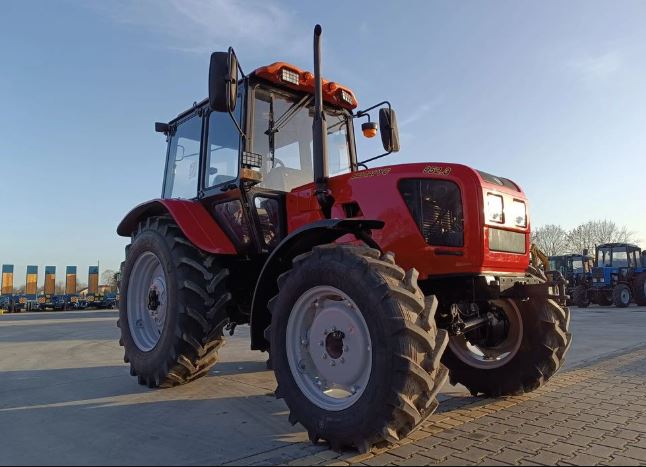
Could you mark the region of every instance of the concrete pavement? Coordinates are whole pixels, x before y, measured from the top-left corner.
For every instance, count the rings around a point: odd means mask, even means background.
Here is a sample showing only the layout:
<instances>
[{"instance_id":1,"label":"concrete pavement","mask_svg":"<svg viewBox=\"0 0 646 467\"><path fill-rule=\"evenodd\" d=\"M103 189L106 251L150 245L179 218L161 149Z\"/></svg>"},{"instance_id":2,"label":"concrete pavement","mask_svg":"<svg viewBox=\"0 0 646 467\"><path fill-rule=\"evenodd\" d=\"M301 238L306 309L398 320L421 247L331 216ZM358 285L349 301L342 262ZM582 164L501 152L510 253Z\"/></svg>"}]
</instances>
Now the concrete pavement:
<instances>
[{"instance_id":1,"label":"concrete pavement","mask_svg":"<svg viewBox=\"0 0 646 467\"><path fill-rule=\"evenodd\" d=\"M468 448L486 449L486 443L463 445L463 450L439 441L456 434L446 431L458 420L470 438L491 434L491 425L523 426L530 422L546 423L540 410L558 413L554 402L567 396L577 403L576 393L591 398L595 392L603 397L629 397L620 404L634 437L611 453L600 448L587 455L602 454L640 461L634 456L646 449L642 431L644 407L634 405L629 390L646 386L643 361L646 343L646 308L632 307L624 309L592 307L583 311L572 307L574 342L565 369L545 388L528 396L499 401L471 398L460 388L446 387L442 395L441 411L418 434L429 433L424 438L408 440L410 444L362 457L353 452L337 454L327 450L324 445L312 446L301 426L288 424L286 405L273 397L275 382L272 373L265 370L266 355L248 351L248 329L241 326L223 349L222 359L208 377L186 386L165 390L151 390L138 386L122 359L122 350L117 343L116 312L110 311L0 315L0 464L224 464L328 462L458 462L507 462L495 456L508 449L528 454L517 445L537 441L512 431L488 446L501 445L499 452L485 454ZM576 428L544 447L531 452L545 451L591 428L587 425ZM593 424L608 416L582 409L574 416L594 417ZM522 423L512 414L530 411L534 419ZM584 451L574 450L563 454L563 462L571 461ZM447 456L427 455L437 444ZM524 455L513 461L540 463ZM557 414L557 423L569 421ZM528 409L541 403L539 412Z\"/></svg>"}]
</instances>

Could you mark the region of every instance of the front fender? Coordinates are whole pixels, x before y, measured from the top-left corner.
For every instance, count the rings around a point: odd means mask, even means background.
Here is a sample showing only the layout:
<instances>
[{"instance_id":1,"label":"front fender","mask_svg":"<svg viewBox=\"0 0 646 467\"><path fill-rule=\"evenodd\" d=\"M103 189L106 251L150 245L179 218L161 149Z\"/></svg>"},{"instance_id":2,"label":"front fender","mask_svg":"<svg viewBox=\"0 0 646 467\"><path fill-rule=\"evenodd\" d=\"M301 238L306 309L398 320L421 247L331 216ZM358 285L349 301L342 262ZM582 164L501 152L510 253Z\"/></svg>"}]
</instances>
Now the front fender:
<instances>
[{"instance_id":1,"label":"front fender","mask_svg":"<svg viewBox=\"0 0 646 467\"><path fill-rule=\"evenodd\" d=\"M292 259L301 254L310 251L314 246L332 243L344 235L351 234L371 246L379 249L378 245L370 237L370 230L383 228L385 222L377 220L345 219L328 219L313 223L296 230L289 235L274 249L264 265L256 284L252 303L250 320L251 332L251 350L268 350L269 345L264 335L264 331L269 325L271 321L267 307L268 301L278 293L277 278L291 267Z\"/></svg>"},{"instance_id":2,"label":"front fender","mask_svg":"<svg viewBox=\"0 0 646 467\"><path fill-rule=\"evenodd\" d=\"M121 236L131 236L141 221L149 216L170 215L176 223L188 240L198 248L212 254L237 254L237 250L229 238L200 202L195 201L171 199L156 199L138 205L127 214L117 227L117 233Z\"/></svg>"}]
</instances>

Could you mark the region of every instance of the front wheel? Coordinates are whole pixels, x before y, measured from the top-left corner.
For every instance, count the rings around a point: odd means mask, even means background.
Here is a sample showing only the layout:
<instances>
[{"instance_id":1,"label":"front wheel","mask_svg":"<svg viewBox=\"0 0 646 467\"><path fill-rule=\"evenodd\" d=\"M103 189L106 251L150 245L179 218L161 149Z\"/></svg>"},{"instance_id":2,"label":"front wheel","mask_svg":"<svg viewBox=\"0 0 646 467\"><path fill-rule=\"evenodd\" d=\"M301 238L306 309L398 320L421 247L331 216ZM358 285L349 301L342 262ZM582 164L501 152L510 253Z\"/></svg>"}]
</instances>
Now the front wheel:
<instances>
[{"instance_id":1,"label":"front wheel","mask_svg":"<svg viewBox=\"0 0 646 467\"><path fill-rule=\"evenodd\" d=\"M290 421L294 424L300 422L308 431L311 440L326 439L334 450L353 445L363 452L381 441L395 442L408 434L437 408L436 396L447 377L447 370L439 363L447 341L447 332L437 330L434 319L437 301L431 298L426 302L417 284L417 271L411 270L406 273L395 264L393 255L368 248L331 244L317 247L293 260L293 268L278 279L279 294L268 303L273 319L267 333L271 342L271 358L278 385L276 396L284 398L290 410Z\"/></svg>"},{"instance_id":2,"label":"front wheel","mask_svg":"<svg viewBox=\"0 0 646 467\"><path fill-rule=\"evenodd\" d=\"M612 300L614 305L619 308L624 308L629 306L632 300L632 295L630 287L625 284L621 283L616 285L612 292Z\"/></svg>"},{"instance_id":3,"label":"front wheel","mask_svg":"<svg viewBox=\"0 0 646 467\"><path fill-rule=\"evenodd\" d=\"M569 331L569 310L552 300L536 300L524 301L508 299L493 300L489 305L489 312L494 318L491 324L468 333L451 337L448 348L444 355L443 362L449 369L451 384L463 384L473 395L482 394L494 397L525 394L540 387L559 370L563 363L565 355L571 343L571 335Z\"/></svg>"}]
</instances>

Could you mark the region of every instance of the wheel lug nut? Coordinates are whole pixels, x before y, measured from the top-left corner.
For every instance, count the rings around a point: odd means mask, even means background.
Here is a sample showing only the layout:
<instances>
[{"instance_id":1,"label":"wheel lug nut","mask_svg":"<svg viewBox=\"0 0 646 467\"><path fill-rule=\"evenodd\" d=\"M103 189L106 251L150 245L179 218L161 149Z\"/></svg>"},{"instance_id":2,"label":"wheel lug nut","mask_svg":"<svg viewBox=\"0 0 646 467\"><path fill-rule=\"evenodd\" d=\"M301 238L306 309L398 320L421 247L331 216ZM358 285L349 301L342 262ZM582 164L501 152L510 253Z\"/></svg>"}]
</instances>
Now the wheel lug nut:
<instances>
[{"instance_id":1,"label":"wheel lug nut","mask_svg":"<svg viewBox=\"0 0 646 467\"><path fill-rule=\"evenodd\" d=\"M328 357L328 356L325 352L322 356L322 359L326 360Z\"/></svg>"},{"instance_id":2,"label":"wheel lug nut","mask_svg":"<svg viewBox=\"0 0 646 467\"><path fill-rule=\"evenodd\" d=\"M330 363L330 366L334 367L335 365L336 367L336 363L333 359Z\"/></svg>"},{"instance_id":3,"label":"wheel lug nut","mask_svg":"<svg viewBox=\"0 0 646 467\"><path fill-rule=\"evenodd\" d=\"M340 363L343 364L345 363L345 360L342 356L340 359Z\"/></svg>"},{"instance_id":4,"label":"wheel lug nut","mask_svg":"<svg viewBox=\"0 0 646 467\"><path fill-rule=\"evenodd\" d=\"M307 339L302 339L301 342L302 346L306 346L305 347L309 344L308 343Z\"/></svg>"},{"instance_id":5,"label":"wheel lug nut","mask_svg":"<svg viewBox=\"0 0 646 467\"><path fill-rule=\"evenodd\" d=\"M346 344L343 348L343 351L346 352L350 349L349 348Z\"/></svg>"},{"instance_id":6,"label":"wheel lug nut","mask_svg":"<svg viewBox=\"0 0 646 467\"><path fill-rule=\"evenodd\" d=\"M319 344L321 347L324 346L324 342L322 341L321 340Z\"/></svg>"}]
</instances>

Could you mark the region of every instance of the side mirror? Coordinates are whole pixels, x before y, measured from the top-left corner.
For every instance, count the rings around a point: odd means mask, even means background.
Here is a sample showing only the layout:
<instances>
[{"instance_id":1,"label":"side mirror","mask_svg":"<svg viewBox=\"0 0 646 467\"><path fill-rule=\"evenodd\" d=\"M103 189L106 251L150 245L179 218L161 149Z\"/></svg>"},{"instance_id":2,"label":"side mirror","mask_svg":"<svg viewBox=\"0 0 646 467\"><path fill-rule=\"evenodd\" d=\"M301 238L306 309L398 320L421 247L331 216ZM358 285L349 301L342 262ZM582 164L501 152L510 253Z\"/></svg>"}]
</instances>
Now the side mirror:
<instances>
[{"instance_id":1,"label":"side mirror","mask_svg":"<svg viewBox=\"0 0 646 467\"><path fill-rule=\"evenodd\" d=\"M396 115L395 111L390 108L381 108L379 111L379 124L383 146L385 151L390 152L398 152L400 149L399 136Z\"/></svg>"},{"instance_id":2,"label":"side mirror","mask_svg":"<svg viewBox=\"0 0 646 467\"><path fill-rule=\"evenodd\" d=\"M170 125L166 123L159 122L155 122L155 131L159 133L169 134L170 130Z\"/></svg>"},{"instance_id":3,"label":"side mirror","mask_svg":"<svg viewBox=\"0 0 646 467\"><path fill-rule=\"evenodd\" d=\"M235 110L237 98L238 72L238 65L236 55L231 47L228 52L215 52L211 55L208 84L209 92L209 103L211 110L219 112L232 112Z\"/></svg>"}]
</instances>

